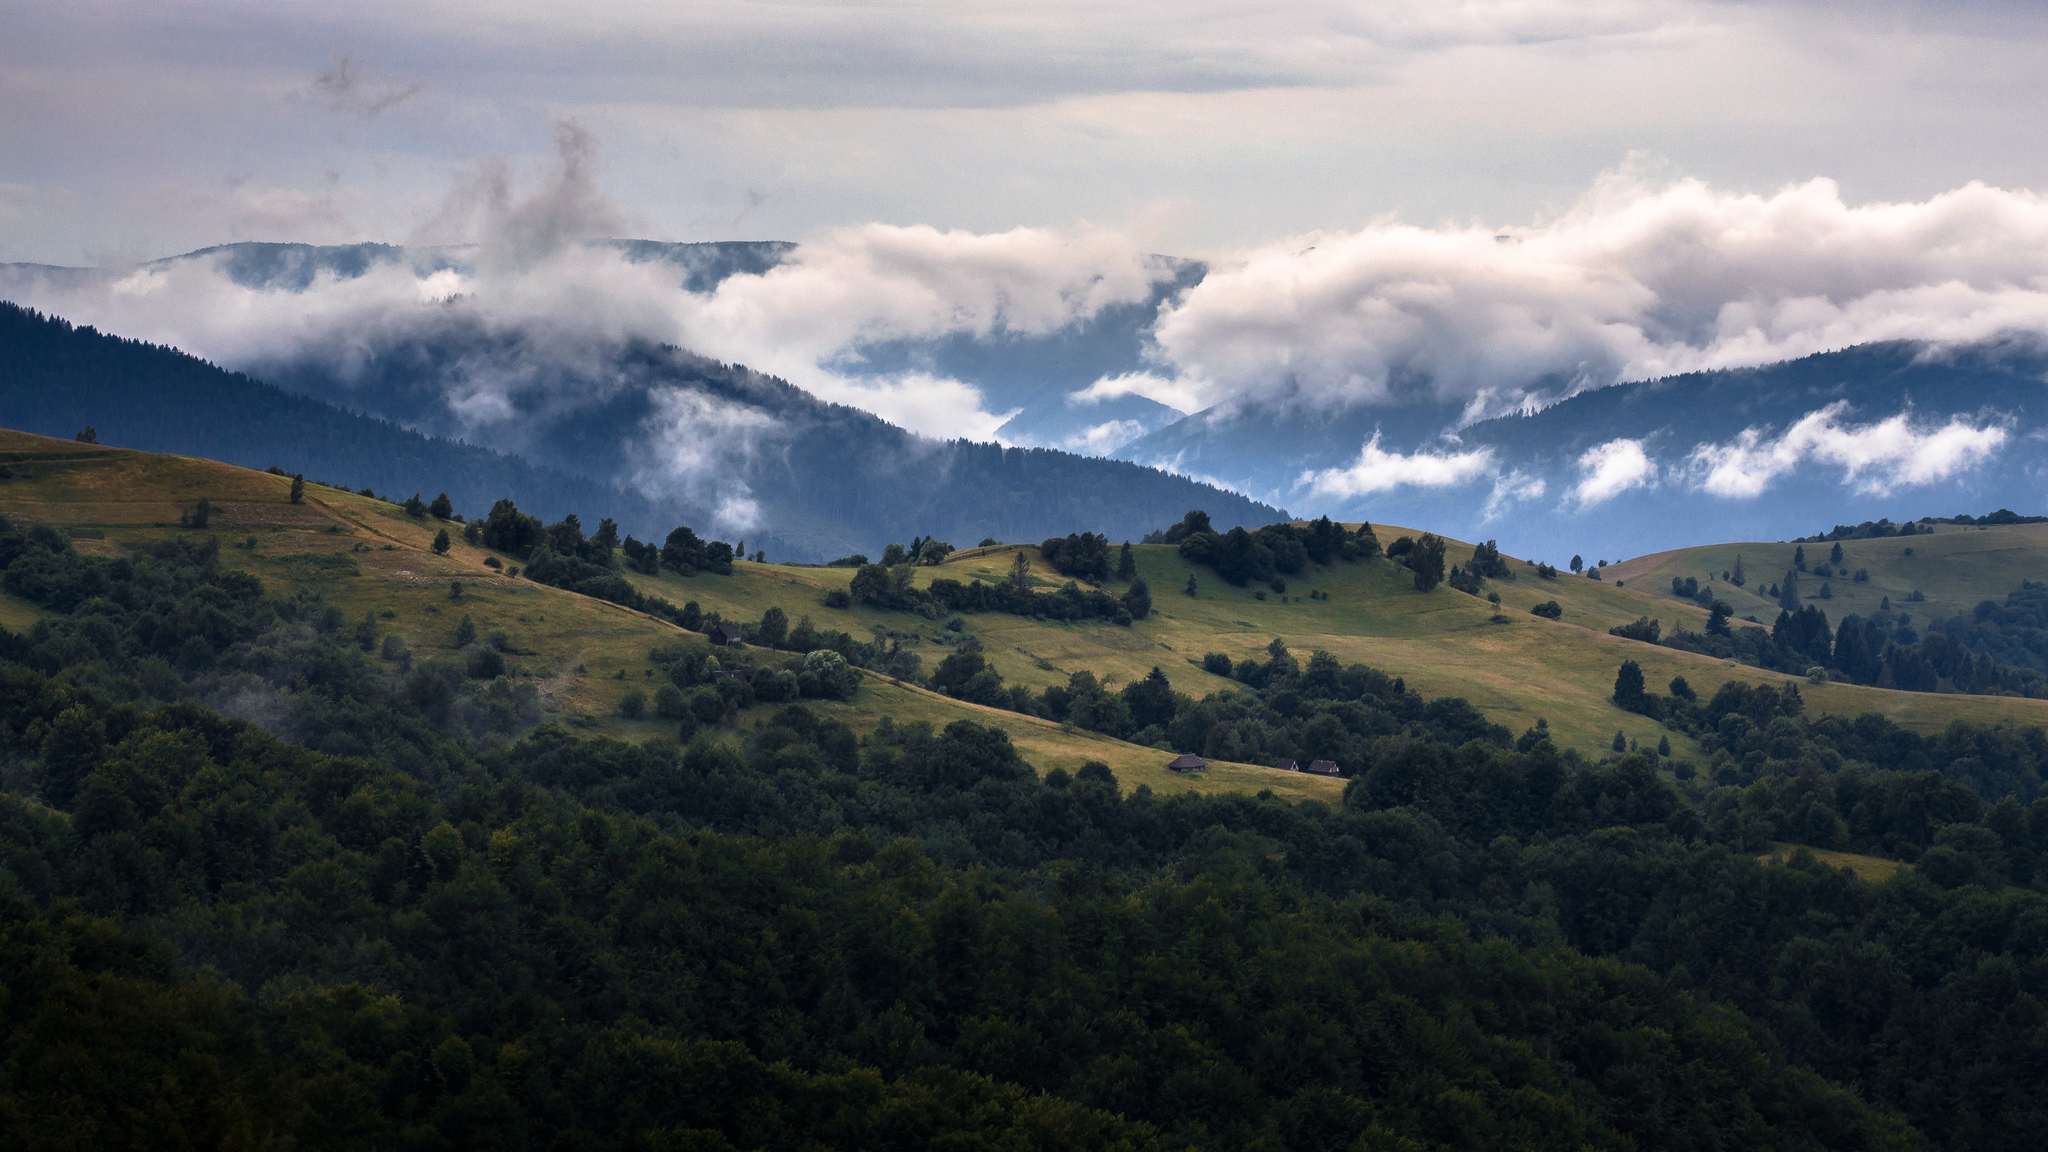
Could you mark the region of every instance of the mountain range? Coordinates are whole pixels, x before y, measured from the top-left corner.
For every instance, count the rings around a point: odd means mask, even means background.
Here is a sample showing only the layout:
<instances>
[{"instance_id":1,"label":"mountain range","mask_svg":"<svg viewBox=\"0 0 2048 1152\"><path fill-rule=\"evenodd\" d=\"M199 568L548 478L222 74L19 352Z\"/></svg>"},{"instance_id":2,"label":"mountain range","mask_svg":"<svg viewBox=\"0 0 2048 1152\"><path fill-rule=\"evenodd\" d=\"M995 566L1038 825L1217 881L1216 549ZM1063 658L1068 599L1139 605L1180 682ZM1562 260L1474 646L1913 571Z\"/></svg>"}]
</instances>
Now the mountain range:
<instances>
[{"instance_id":1,"label":"mountain range","mask_svg":"<svg viewBox=\"0 0 2048 1152\"><path fill-rule=\"evenodd\" d=\"M1051 326L996 320L930 337L857 335L830 356L832 374L883 389L909 376L958 383L1004 420L995 435L1007 448L915 436L851 405L830 403L782 379L645 337L604 311L664 302L592 300L585 315L467 308L459 297L355 309L220 357L269 386L362 413L431 439L460 440L616 491L660 508L818 560L932 532L959 543L1090 530L1137 536L1201 505L1221 524L1278 519L1283 507L1304 515L1425 525L1551 560L1632 555L1700 542L1702 522L1715 538L1782 539L1859 521L2038 507L2044 422L2038 398L2048 355L2023 338L1960 347L1908 342L1865 345L1772 364L1594 387L1566 379L1500 381L1505 392L1567 397L1544 407L1475 421L1467 398L1438 396L1427 380L1407 381L1391 403L1329 407L1289 398L1288 388L1187 414L1131 391L1101 397L1090 385L1132 375L1172 376L1152 340L1160 316L1210 273L1205 263L1157 257L1148 295L1076 310L1071 320ZM309 313L395 269L407 291L431 291L442 271L457 285L494 257L482 249L234 244L173 257L144 269L208 268L252 301L305 299ZM800 269L802 247L781 241L684 244L612 239L585 246L698 301L741 279ZM0 295L26 302L118 292L126 271L0 266Z\"/></svg>"},{"instance_id":2,"label":"mountain range","mask_svg":"<svg viewBox=\"0 0 2048 1152\"><path fill-rule=\"evenodd\" d=\"M1155 469L1057 451L921 438L851 407L823 403L783 381L667 347L635 342L613 353L607 364L631 380L602 405L554 421L532 420L531 459L439 436L421 381L507 349L503 337L472 329L442 329L442 340L396 345L370 367L371 384L353 393L375 406L356 413L161 346L127 340L6 303L0 313L0 424L67 438L91 425L102 442L286 470L394 496L446 490L462 512L478 515L504 495L550 520L574 512L591 524L608 515L626 530L657 540L679 522L735 535L776 559L819 561L926 534L968 546L983 538L1031 541L1085 529L1133 539L1200 506L1224 523L1260 524L1284 517L1283 511ZM703 500L672 487L633 483L661 464L636 445L635 430L662 408L672 414L681 405L714 416L733 428L690 478ZM285 376L303 388L318 387L316 365Z\"/></svg>"}]
</instances>

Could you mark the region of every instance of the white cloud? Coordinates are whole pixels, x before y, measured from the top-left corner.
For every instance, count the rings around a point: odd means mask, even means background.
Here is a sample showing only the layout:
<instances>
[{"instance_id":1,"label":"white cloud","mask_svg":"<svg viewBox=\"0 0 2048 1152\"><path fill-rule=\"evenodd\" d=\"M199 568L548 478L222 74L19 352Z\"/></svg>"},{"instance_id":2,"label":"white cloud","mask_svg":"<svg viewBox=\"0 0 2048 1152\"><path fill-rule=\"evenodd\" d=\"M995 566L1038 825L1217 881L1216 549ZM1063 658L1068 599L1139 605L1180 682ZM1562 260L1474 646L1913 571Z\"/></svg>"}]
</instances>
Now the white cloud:
<instances>
[{"instance_id":1,"label":"white cloud","mask_svg":"<svg viewBox=\"0 0 2048 1152\"><path fill-rule=\"evenodd\" d=\"M1357 460L1349 467L1303 472L1295 487L1307 486L1314 495L1341 498L1364 496L1401 487L1444 488L1462 485L1491 472L1495 453L1489 447L1461 453L1389 452L1380 447L1381 436L1377 433L1363 445Z\"/></svg>"},{"instance_id":2,"label":"white cloud","mask_svg":"<svg viewBox=\"0 0 2048 1152\"><path fill-rule=\"evenodd\" d=\"M1995 424L1974 425L1958 415L1944 425L1916 428L1907 412L1864 426L1844 423L1849 407L1846 401L1838 401L1801 418L1776 439L1767 438L1764 429L1747 428L1731 443L1698 445L1687 458L1695 484L1711 494L1734 498L1754 498L1773 482L1810 460L1843 468L1843 481L1860 493L1886 495L1896 487L1921 485L1947 480L1988 460L2008 440L2008 430Z\"/></svg>"},{"instance_id":3,"label":"white cloud","mask_svg":"<svg viewBox=\"0 0 2048 1152\"><path fill-rule=\"evenodd\" d=\"M1601 503L1629 489L1656 486L1658 469L1644 451L1642 440L1619 438L1587 450L1577 461L1583 477L1572 491L1572 498L1582 508Z\"/></svg>"},{"instance_id":4,"label":"white cloud","mask_svg":"<svg viewBox=\"0 0 2048 1152\"><path fill-rule=\"evenodd\" d=\"M1121 446L1146 434L1151 429L1145 421L1134 419L1108 421L1085 428L1080 432L1061 441L1057 446L1067 451L1090 455L1105 456Z\"/></svg>"},{"instance_id":5,"label":"white cloud","mask_svg":"<svg viewBox=\"0 0 2048 1152\"><path fill-rule=\"evenodd\" d=\"M1135 394L1185 413L1201 407L1197 391L1184 382L1149 372L1137 372L1102 377L1086 388L1069 393L1065 401L1070 407L1091 405L1126 395Z\"/></svg>"},{"instance_id":6,"label":"white cloud","mask_svg":"<svg viewBox=\"0 0 2048 1152\"><path fill-rule=\"evenodd\" d=\"M1427 229L1386 219L1356 231L1312 234L1245 252L1175 302L1156 325L1160 353L1204 405L1274 397L1317 406L1390 402L1402 391L1424 386L1446 400L1473 401L1467 419L1507 411L1581 388L1690 371L1761 364L1875 340L1974 341L2014 331L2048 334L2048 198L1973 183L1918 203L1848 205L1832 180L1817 179L1765 196L1718 191L1695 179L1654 187L1625 171L1604 177L1575 207L1550 224L1523 227L1448 226Z\"/></svg>"},{"instance_id":7,"label":"white cloud","mask_svg":"<svg viewBox=\"0 0 2048 1152\"><path fill-rule=\"evenodd\" d=\"M1495 477L1493 488L1483 509L1482 522L1490 522L1505 514L1513 504L1541 499L1548 490L1547 481L1541 477L1533 477L1518 468Z\"/></svg>"}]
</instances>

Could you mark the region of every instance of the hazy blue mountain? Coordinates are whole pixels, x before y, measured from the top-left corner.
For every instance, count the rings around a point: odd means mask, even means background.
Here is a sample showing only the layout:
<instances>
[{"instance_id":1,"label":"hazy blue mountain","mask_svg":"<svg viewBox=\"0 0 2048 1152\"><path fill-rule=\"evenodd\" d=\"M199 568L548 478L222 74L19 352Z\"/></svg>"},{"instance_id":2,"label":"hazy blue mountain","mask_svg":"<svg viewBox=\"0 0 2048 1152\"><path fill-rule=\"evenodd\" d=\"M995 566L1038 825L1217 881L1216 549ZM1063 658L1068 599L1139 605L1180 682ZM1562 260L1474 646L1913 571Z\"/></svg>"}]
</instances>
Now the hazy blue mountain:
<instances>
[{"instance_id":1,"label":"hazy blue mountain","mask_svg":"<svg viewBox=\"0 0 2048 1152\"><path fill-rule=\"evenodd\" d=\"M551 521L575 512L592 524L607 515L642 537L661 535L678 523L709 525L713 512L678 500L654 500L606 482L414 430L279 389L240 373L231 373L173 349L127 340L0 302L0 425L66 439L92 425L102 444L209 458L254 468L277 466L313 479L400 498L420 491L427 499L444 490L465 515L481 515L499 498L513 495L523 508ZM789 550L794 545L764 537L755 547Z\"/></svg>"},{"instance_id":2,"label":"hazy blue mountain","mask_svg":"<svg viewBox=\"0 0 2048 1152\"><path fill-rule=\"evenodd\" d=\"M371 412L359 415L205 363L174 350L121 339L0 304L0 424L61 437L94 424L103 443L217 458L254 467L276 466L381 492L448 491L462 512L479 513L503 495L550 519L574 511L590 523L607 514L638 535L657 536L680 522L766 550L776 559L823 559L928 534L968 547L983 537L1030 541L1087 529L1132 539L1199 506L1224 525L1270 523L1282 511L1153 468L1055 451L927 440L854 408L824 403L786 382L667 347L641 343L612 350L602 364L609 398L558 420L532 420L534 458L489 451L436 435L434 375L498 355L518 356L520 339L456 325L433 329L365 364L354 392ZM677 446L650 429L673 428L674 420L649 421L657 406L679 404L727 422ZM300 386L319 391L318 366L301 364ZM678 471L674 456L687 450L692 470ZM571 392L585 383L571 376L557 382Z\"/></svg>"},{"instance_id":3,"label":"hazy blue mountain","mask_svg":"<svg viewBox=\"0 0 2048 1152\"><path fill-rule=\"evenodd\" d=\"M1230 415L1201 412L1124 447L1118 457L1170 467L1286 505L1303 515L1321 514L1427 526L1471 538L1497 538L1509 552L1561 560L1575 552L1612 558L1716 539L1782 539L1867 520L1985 512L1999 506L2041 512L2048 420L2048 354L2032 343L2004 342L1958 350L1939 350L1913 342L1870 345L1749 369L1690 374L1588 391L1531 415L1506 416L1453 430L1457 407L1427 403L1326 413L1253 408ZM1976 465L1921 478L1887 458L1872 425L1903 415L1921 436L1959 416L1970 428L2002 427L2004 442ZM1375 491L1318 490L1310 476L1358 465L1361 449L1377 432L1381 451L1406 455L1490 454L1462 482L1436 488L1405 484ZM1618 441L1633 442L1650 466L1643 483L1606 496L1581 486L1591 475L1586 453ZM1755 495L1716 494L1708 483L1712 466L1747 435L1752 437L1746 468L1762 477ZM1783 441L1788 429L1838 403L1832 429L1800 452ZM1796 462L1772 476L1765 458L1775 447ZM1924 442L1914 458L1931 466L1943 446ZM1395 461L1383 473L1417 475L1419 467Z\"/></svg>"}]
</instances>

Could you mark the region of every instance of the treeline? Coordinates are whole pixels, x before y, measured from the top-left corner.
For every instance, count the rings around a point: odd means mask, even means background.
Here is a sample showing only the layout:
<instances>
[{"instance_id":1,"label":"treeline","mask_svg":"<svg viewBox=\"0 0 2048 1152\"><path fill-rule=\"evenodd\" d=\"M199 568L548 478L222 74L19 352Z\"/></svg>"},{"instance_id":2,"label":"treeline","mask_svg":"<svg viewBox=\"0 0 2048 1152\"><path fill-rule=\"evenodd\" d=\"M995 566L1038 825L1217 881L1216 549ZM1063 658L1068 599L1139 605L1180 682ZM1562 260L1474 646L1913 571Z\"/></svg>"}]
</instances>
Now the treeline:
<instances>
[{"instance_id":1,"label":"treeline","mask_svg":"<svg viewBox=\"0 0 2048 1152\"><path fill-rule=\"evenodd\" d=\"M1876 771L1935 774L1990 804L2008 796L2028 803L2048 793L2048 735L2040 727L1980 726L1957 721L1939 736L1923 736L1873 712L1853 719L1831 715L1809 718L1797 684L1753 686L1736 680L1723 684L1710 699L1702 700L1681 675L1670 682L1668 695L1650 691L1637 662L1625 661L1618 670L1613 700L1622 708L1662 721L1666 726L1693 736L1710 759L1705 771L1717 785L1745 785L1766 777L1838 772L1851 763ZM1878 854L1911 860L1926 841L1885 839ZM1889 834L1875 824L1857 826L1855 844L1870 846ZM1804 842L1819 847L1847 846L1830 836ZM1697 768L1681 762L1674 770L1687 779Z\"/></svg>"},{"instance_id":2,"label":"treeline","mask_svg":"<svg viewBox=\"0 0 2048 1152\"><path fill-rule=\"evenodd\" d=\"M1179 523L1146 535L1143 542L1176 545L1183 560L1210 568L1227 582L1241 587L1251 583L1267 584L1276 592L1286 592L1285 576L1300 574L1308 564L1327 565L1340 561L1369 560L1381 554L1381 547L1369 524L1362 523L1355 534L1324 517L1301 528L1286 522L1269 524L1250 532L1239 526L1222 533L1213 528L1207 511L1196 510L1188 512Z\"/></svg>"},{"instance_id":3,"label":"treeline","mask_svg":"<svg viewBox=\"0 0 2048 1152\"><path fill-rule=\"evenodd\" d=\"M524 561L524 568L510 567L506 573L610 602L657 616L694 631L698 626L687 611L660 597L643 594L617 570L620 565L653 576L665 568L687 578L704 572L730 576L733 562L745 545L701 540L689 526L675 527L661 546L643 543L629 534L621 541L615 520L603 518L596 532L586 535L578 516L572 512L554 525L544 525L539 518L522 512L509 497L496 501L487 517L464 524L464 537L471 543ZM492 556L484 562L495 567L499 562Z\"/></svg>"},{"instance_id":4,"label":"treeline","mask_svg":"<svg viewBox=\"0 0 2048 1152\"><path fill-rule=\"evenodd\" d=\"M1714 599L1704 634L1677 628L1666 634L1660 622L1647 617L1608 630L1614 635L1744 663L1767 670L1908 691L2048 697L2048 677L2040 669L2048 663L2048 585L2025 582L2001 604L1983 600L1971 614L1930 623L1926 635L1920 632L1911 613L1883 608L1867 617L1851 613L1831 628L1824 609L1810 602L1780 613L1771 628L1730 626L1732 611L1725 602Z\"/></svg>"},{"instance_id":5,"label":"treeline","mask_svg":"<svg viewBox=\"0 0 2048 1152\"><path fill-rule=\"evenodd\" d=\"M917 560L906 556L894 564L861 564L845 590L827 593L826 606L845 608L856 603L877 608L916 613L935 620L956 613L1002 612L1033 618L1063 621L1099 619L1126 626L1151 614L1152 604L1148 585L1132 571L1127 590L1120 595L1095 587L1084 588L1073 579L1049 593L1034 592L1029 558L1021 551L1015 553L1011 578L994 584L975 579L965 583L949 578L936 579L922 589L913 582Z\"/></svg>"},{"instance_id":6,"label":"treeline","mask_svg":"<svg viewBox=\"0 0 2048 1152\"><path fill-rule=\"evenodd\" d=\"M1928 534L1934 524L1992 527L2048 522L2048 516L2023 516L2003 508L1981 516L1961 514L1950 517L1927 517L1895 524L1887 518L1850 525L1838 525L1826 532L1793 539L1796 544L1830 542Z\"/></svg>"},{"instance_id":7,"label":"treeline","mask_svg":"<svg viewBox=\"0 0 2048 1152\"><path fill-rule=\"evenodd\" d=\"M1361 769L1384 744L1426 736L1455 746L1472 740L1504 748L1513 737L1507 728L1492 723L1462 698L1423 699L1400 679L1358 663L1345 667L1327 652L1315 651L1305 668L1278 637L1268 647L1265 662L1248 659L1234 665L1225 654L1208 654L1204 670L1243 682L1243 688L1214 693L1198 701L1174 690L1160 668L1114 692L1087 670L1071 673L1067 684L1050 686L1035 694L1020 684L1008 686L971 639L937 665L928 686L957 699L1066 723L1136 743L1219 760L1271 765L1280 760L1332 760L1344 775Z\"/></svg>"}]
</instances>

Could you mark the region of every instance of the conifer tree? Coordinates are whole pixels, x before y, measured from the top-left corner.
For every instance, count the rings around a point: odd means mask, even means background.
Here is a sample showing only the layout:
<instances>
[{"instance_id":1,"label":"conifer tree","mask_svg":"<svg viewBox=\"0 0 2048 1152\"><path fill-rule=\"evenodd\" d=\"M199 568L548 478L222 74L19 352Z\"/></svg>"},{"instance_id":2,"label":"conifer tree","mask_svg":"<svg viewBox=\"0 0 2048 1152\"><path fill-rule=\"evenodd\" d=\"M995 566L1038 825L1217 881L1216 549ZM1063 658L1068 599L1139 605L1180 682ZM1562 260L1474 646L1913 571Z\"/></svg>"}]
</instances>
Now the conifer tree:
<instances>
[{"instance_id":1,"label":"conifer tree","mask_svg":"<svg viewBox=\"0 0 2048 1152\"><path fill-rule=\"evenodd\" d=\"M1197 583L1195 574L1191 572L1189 576L1184 590L1184 594L1190 597L1197 597Z\"/></svg>"},{"instance_id":2,"label":"conifer tree","mask_svg":"<svg viewBox=\"0 0 2048 1152\"><path fill-rule=\"evenodd\" d=\"M289 497L289 503L296 505L303 502L305 485L303 474L295 474L292 479Z\"/></svg>"},{"instance_id":3,"label":"conifer tree","mask_svg":"<svg viewBox=\"0 0 2048 1152\"><path fill-rule=\"evenodd\" d=\"M1030 590L1030 582L1031 563L1026 553L1021 548L1014 556L1010 578L1012 589L1018 595L1028 594Z\"/></svg>"},{"instance_id":4,"label":"conifer tree","mask_svg":"<svg viewBox=\"0 0 2048 1152\"><path fill-rule=\"evenodd\" d=\"M1839 542L1833 545L1830 555L1830 561L1834 564L1841 564L1844 559L1844 552Z\"/></svg>"},{"instance_id":5,"label":"conifer tree","mask_svg":"<svg viewBox=\"0 0 2048 1152\"><path fill-rule=\"evenodd\" d=\"M455 636L456 647L465 647L476 640L477 630L472 617L466 614L459 623Z\"/></svg>"},{"instance_id":6,"label":"conifer tree","mask_svg":"<svg viewBox=\"0 0 2048 1152\"><path fill-rule=\"evenodd\" d=\"M449 532L444 528L439 531L432 544L433 551L439 555L446 555L450 549L452 543Z\"/></svg>"},{"instance_id":7,"label":"conifer tree","mask_svg":"<svg viewBox=\"0 0 2048 1152\"><path fill-rule=\"evenodd\" d=\"M1671 755L1671 747L1668 735L1661 735L1657 749L1657 752L1660 757L1667 758Z\"/></svg>"},{"instance_id":8,"label":"conifer tree","mask_svg":"<svg viewBox=\"0 0 2048 1152\"><path fill-rule=\"evenodd\" d=\"M1627 751L1627 741L1624 731L1618 730L1612 743L1612 751L1619 753L1623 753Z\"/></svg>"},{"instance_id":9,"label":"conifer tree","mask_svg":"<svg viewBox=\"0 0 2048 1152\"><path fill-rule=\"evenodd\" d=\"M1116 570L1116 577L1120 581L1129 583L1136 575L1136 568L1134 556L1131 544L1127 539L1122 546Z\"/></svg>"},{"instance_id":10,"label":"conifer tree","mask_svg":"<svg viewBox=\"0 0 2048 1152\"><path fill-rule=\"evenodd\" d=\"M439 494L429 505L429 513L437 519L442 520L449 520L453 515L452 501L445 491Z\"/></svg>"},{"instance_id":11,"label":"conifer tree","mask_svg":"<svg viewBox=\"0 0 2048 1152\"><path fill-rule=\"evenodd\" d=\"M1729 581L1738 587L1741 587L1747 582L1741 555L1737 554Z\"/></svg>"}]
</instances>

